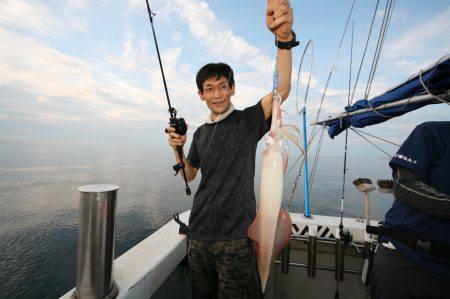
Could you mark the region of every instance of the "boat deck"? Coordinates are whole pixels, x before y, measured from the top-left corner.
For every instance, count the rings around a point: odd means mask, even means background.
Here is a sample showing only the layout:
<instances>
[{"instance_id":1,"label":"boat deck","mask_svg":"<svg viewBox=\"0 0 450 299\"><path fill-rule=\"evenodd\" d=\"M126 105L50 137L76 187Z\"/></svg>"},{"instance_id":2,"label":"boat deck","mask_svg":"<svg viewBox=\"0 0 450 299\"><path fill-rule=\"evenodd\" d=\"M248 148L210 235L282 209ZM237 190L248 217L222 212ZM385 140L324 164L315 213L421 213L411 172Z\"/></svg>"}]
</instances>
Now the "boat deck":
<instances>
[{"instance_id":1,"label":"boat deck","mask_svg":"<svg viewBox=\"0 0 450 299\"><path fill-rule=\"evenodd\" d=\"M187 237L178 234L178 225L172 220L125 253L114 261L113 276L119 288L118 298L191 298L190 281L186 260L187 248ZM336 230L339 224L339 217L318 216L307 218L300 214L290 214L293 222L292 239L290 245L290 265L288 274L282 274L280 269L281 265L280 259L275 263L264 298L333 298L336 289L335 270L335 243ZM340 298L368 298L367 287L362 285L360 272L364 260L361 253L364 242L369 237L364 232L366 223L350 218L344 218L344 225L353 235L354 244L345 249L345 269L344 280L340 284ZM317 229L317 262L315 278L307 277L307 267L308 232L311 228ZM190 210L180 215L182 221L187 222ZM74 289L61 298L73 298ZM377 221L372 221L372 225L376 225Z\"/></svg>"}]
</instances>

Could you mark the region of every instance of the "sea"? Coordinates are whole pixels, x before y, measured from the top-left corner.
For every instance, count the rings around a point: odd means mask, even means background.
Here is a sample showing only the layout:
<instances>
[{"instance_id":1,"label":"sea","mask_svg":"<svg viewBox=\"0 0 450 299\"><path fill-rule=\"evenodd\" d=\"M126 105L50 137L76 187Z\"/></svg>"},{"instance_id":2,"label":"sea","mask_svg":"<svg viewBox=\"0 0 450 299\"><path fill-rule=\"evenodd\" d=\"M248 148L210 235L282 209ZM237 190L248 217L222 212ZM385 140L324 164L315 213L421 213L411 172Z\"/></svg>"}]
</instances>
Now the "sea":
<instances>
[{"instance_id":1,"label":"sea","mask_svg":"<svg viewBox=\"0 0 450 299\"><path fill-rule=\"evenodd\" d=\"M173 153L167 144L144 143L136 144L88 141L13 139L0 139L0 298L53 298L61 296L73 288L76 282L76 258L79 210L79 187L91 184L105 183L119 185L116 215L115 256L119 256L151 234L170 220L174 213L191 209L193 197L185 194L182 179L173 175ZM328 151L321 155L316 168L310 203L312 214L339 215L343 178L343 148L336 152ZM352 181L358 177L369 177L374 183L378 179L389 179L390 173L386 160L377 155L364 157L355 154L348 159L345 189L344 213L345 217L364 217L364 196L355 190ZM372 218L382 220L386 211L392 203L392 196L374 191L372 195ZM303 194L303 176L301 176L289 206L291 212L304 213ZM298 175L298 162L285 179L285 185L283 206L287 207L294 183ZM260 145L258 149L255 182L255 195L259 197ZM199 181L198 177L191 185L194 195ZM291 153L291 166L297 158Z\"/></svg>"}]
</instances>

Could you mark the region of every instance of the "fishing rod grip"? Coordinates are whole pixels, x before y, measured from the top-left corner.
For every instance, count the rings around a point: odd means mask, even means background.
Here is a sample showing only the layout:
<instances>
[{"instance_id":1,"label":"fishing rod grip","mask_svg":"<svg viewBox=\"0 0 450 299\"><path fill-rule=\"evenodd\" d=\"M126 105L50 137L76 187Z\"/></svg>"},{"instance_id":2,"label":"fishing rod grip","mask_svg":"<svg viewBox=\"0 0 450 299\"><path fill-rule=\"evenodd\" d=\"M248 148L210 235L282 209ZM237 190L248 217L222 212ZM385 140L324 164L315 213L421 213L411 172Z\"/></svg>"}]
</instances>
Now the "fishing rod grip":
<instances>
[{"instance_id":1,"label":"fishing rod grip","mask_svg":"<svg viewBox=\"0 0 450 299\"><path fill-rule=\"evenodd\" d=\"M185 184L185 191L187 195L191 195L191 191L189 185L188 187L188 183L185 170L185 164L183 158L183 150L182 146L177 146L177 152L180 162L181 163L177 164L181 169ZM176 171L176 175L178 173L177 169ZM175 167L174 165L174 169L175 171Z\"/></svg>"}]
</instances>

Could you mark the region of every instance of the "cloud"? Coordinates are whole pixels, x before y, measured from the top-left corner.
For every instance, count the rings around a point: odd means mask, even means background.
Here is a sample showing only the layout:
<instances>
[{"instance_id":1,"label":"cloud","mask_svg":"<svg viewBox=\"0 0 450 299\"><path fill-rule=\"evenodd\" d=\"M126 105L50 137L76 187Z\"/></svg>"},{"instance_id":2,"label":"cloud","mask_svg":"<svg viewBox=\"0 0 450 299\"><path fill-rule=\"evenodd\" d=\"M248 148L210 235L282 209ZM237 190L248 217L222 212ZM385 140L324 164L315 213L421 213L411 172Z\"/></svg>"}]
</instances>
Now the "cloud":
<instances>
[{"instance_id":1,"label":"cloud","mask_svg":"<svg viewBox=\"0 0 450 299\"><path fill-rule=\"evenodd\" d=\"M177 13L180 18L186 22L191 33L212 55L223 59L230 60L237 64L241 64L250 66L255 69L261 71L265 71L265 66L266 58L262 51L256 47L251 45L242 38L234 34L224 23L220 22L207 3L202 1L188 0L173 0L173 5L170 6L173 11Z\"/></svg>"},{"instance_id":2,"label":"cloud","mask_svg":"<svg viewBox=\"0 0 450 299\"><path fill-rule=\"evenodd\" d=\"M67 2L68 6L72 9L84 9L86 6L87 5L86 0L67 0Z\"/></svg>"},{"instance_id":3,"label":"cloud","mask_svg":"<svg viewBox=\"0 0 450 299\"><path fill-rule=\"evenodd\" d=\"M128 14L134 11L139 8L142 3L142 1L138 0L128 0L128 4L127 11Z\"/></svg>"},{"instance_id":4,"label":"cloud","mask_svg":"<svg viewBox=\"0 0 450 299\"><path fill-rule=\"evenodd\" d=\"M101 116L103 119L110 120L134 121L145 121L152 120L167 121L167 116L160 113L143 112L140 108L131 108L121 107L116 109L104 110Z\"/></svg>"},{"instance_id":5,"label":"cloud","mask_svg":"<svg viewBox=\"0 0 450 299\"><path fill-rule=\"evenodd\" d=\"M34 99L41 103L52 102L60 105L51 109L63 109L67 102L75 102L80 105L89 106L93 114L101 114L94 112L132 106L141 109L142 113L147 109L160 110L166 105L156 93L140 87L132 81L118 77L108 70L102 67L102 62L94 59L84 60L67 55L33 38L21 36L7 31L0 28L0 40L5 41L0 44L0 86L6 87L32 95ZM58 120L80 120L80 116L61 116L55 111L50 111L46 113L35 111L39 119Z\"/></svg>"},{"instance_id":6,"label":"cloud","mask_svg":"<svg viewBox=\"0 0 450 299\"><path fill-rule=\"evenodd\" d=\"M43 96L38 96L36 100L41 103L43 103L47 101L48 99Z\"/></svg>"},{"instance_id":7,"label":"cloud","mask_svg":"<svg viewBox=\"0 0 450 299\"><path fill-rule=\"evenodd\" d=\"M398 69L408 73L416 72L421 68L426 66L432 62L447 54L450 47L450 33L448 29L450 26L450 6L430 21L425 21L422 25L407 32L401 36L392 40L386 45L385 52L385 56L389 61L389 63L395 65Z\"/></svg>"},{"instance_id":8,"label":"cloud","mask_svg":"<svg viewBox=\"0 0 450 299\"><path fill-rule=\"evenodd\" d=\"M51 13L47 7L37 3L31 4L25 1L19 0L9 0L0 2L0 24L17 28L26 29L42 34L47 34L54 33L61 30L63 26Z\"/></svg>"},{"instance_id":9,"label":"cloud","mask_svg":"<svg viewBox=\"0 0 450 299\"><path fill-rule=\"evenodd\" d=\"M407 23L409 19L407 14L403 11L396 9L395 4L394 6L394 11L391 17L391 21L395 23L398 22ZM382 9L377 11L376 16L377 18L382 19L385 13L385 9L384 8Z\"/></svg>"},{"instance_id":10,"label":"cloud","mask_svg":"<svg viewBox=\"0 0 450 299\"><path fill-rule=\"evenodd\" d=\"M11 115L4 114L0 114L0 121L3 120L7 120L11 118Z\"/></svg>"},{"instance_id":11,"label":"cloud","mask_svg":"<svg viewBox=\"0 0 450 299\"><path fill-rule=\"evenodd\" d=\"M76 19L71 22L71 26L80 32L85 33L89 33L89 27L87 23L79 19Z\"/></svg>"},{"instance_id":12,"label":"cloud","mask_svg":"<svg viewBox=\"0 0 450 299\"><path fill-rule=\"evenodd\" d=\"M86 120L86 119L80 116L72 115L66 113L60 112L52 112L48 111L44 108L32 108L18 107L14 105L10 105L6 108L12 107L13 115L7 115L9 116L3 120L12 119L20 119L34 121L57 122L68 122L66 121L75 122L82 122Z\"/></svg>"}]
</instances>

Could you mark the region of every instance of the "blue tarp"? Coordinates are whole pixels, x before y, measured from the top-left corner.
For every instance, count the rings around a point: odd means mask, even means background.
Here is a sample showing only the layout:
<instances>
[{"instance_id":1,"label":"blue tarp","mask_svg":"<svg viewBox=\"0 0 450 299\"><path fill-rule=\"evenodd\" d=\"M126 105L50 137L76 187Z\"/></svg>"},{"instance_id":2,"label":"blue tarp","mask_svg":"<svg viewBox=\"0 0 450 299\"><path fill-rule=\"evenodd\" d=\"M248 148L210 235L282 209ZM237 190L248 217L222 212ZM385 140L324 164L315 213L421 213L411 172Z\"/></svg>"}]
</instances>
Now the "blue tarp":
<instances>
[{"instance_id":1,"label":"blue tarp","mask_svg":"<svg viewBox=\"0 0 450 299\"><path fill-rule=\"evenodd\" d=\"M429 101L404 105L387 109L376 111L378 112L371 111L332 121L327 123L329 136L333 138L342 132L350 126L361 128L367 126L383 122L393 117L399 116L432 103L433 99ZM406 82L385 93L370 100L370 107L368 100L360 100L356 102L351 106L344 107L347 112L352 112L361 109L374 108L384 104L398 101L419 95L427 94L420 81L419 74ZM422 78L424 83L432 94L442 94L447 92L450 88L450 56L443 60L427 71L422 73Z\"/></svg>"}]
</instances>

